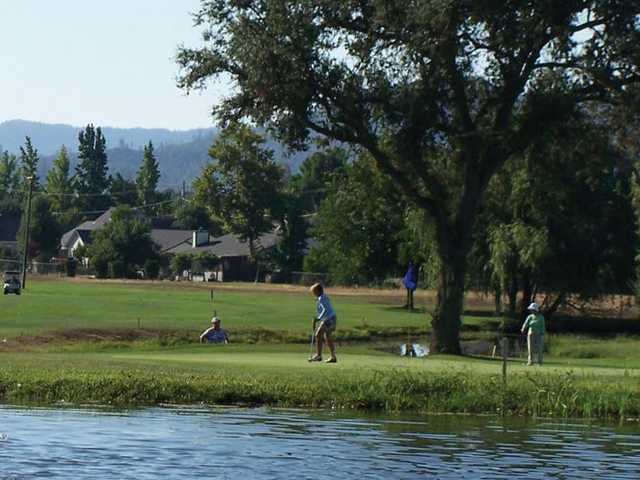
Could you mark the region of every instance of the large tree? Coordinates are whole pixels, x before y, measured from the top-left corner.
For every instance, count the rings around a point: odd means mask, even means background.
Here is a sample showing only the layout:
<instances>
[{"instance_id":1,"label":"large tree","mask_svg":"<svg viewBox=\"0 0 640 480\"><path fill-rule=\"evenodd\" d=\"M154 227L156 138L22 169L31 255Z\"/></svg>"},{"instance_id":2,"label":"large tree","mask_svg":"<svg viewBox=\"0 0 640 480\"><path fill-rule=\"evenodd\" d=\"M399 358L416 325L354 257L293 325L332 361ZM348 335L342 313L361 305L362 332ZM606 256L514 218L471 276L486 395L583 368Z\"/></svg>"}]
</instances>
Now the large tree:
<instances>
[{"instance_id":1,"label":"large tree","mask_svg":"<svg viewBox=\"0 0 640 480\"><path fill-rule=\"evenodd\" d=\"M45 189L51 198L51 206L54 211L61 212L65 212L71 208L71 199L73 192L73 187L70 175L70 159L66 147L62 146L53 162L52 166L47 175Z\"/></svg>"},{"instance_id":2,"label":"large tree","mask_svg":"<svg viewBox=\"0 0 640 480\"><path fill-rule=\"evenodd\" d=\"M566 111L581 103L615 101L616 94L629 83L638 81L640 0L497 1L493 0L248 0L244 1L204 0L195 22L205 29L203 48L181 48L177 60L183 70L178 84L187 90L205 86L210 78L230 78L237 88L213 110L221 122L246 118L268 126L282 139L297 147L305 142L313 132L368 150L380 170L392 178L416 207L428 213L432 220L440 265L436 306L433 315L432 351L460 353L459 336L468 255L472 244L472 228L489 181L506 160L525 151L548 124L564 121Z\"/></svg>"},{"instance_id":3,"label":"large tree","mask_svg":"<svg viewBox=\"0 0 640 480\"><path fill-rule=\"evenodd\" d=\"M0 154L0 213L19 210L19 199L16 198L18 192L20 180L17 157L5 151Z\"/></svg>"},{"instance_id":4,"label":"large tree","mask_svg":"<svg viewBox=\"0 0 640 480\"><path fill-rule=\"evenodd\" d=\"M154 154L153 144L150 140L148 144L144 146L143 160L136 177L136 184L138 196L138 200L141 205L147 205L156 201L156 190L160 176L159 166Z\"/></svg>"},{"instance_id":5,"label":"large tree","mask_svg":"<svg viewBox=\"0 0 640 480\"><path fill-rule=\"evenodd\" d=\"M57 253L59 245L61 232L59 224L56 217L52 214L50 201L48 197L36 192L33 198L29 223L29 243L27 247L30 258L36 258L41 261L48 261ZM27 219L26 216L27 212L25 208L22 213L21 223L18 235L20 249L23 253L25 246L24 244Z\"/></svg>"},{"instance_id":6,"label":"large tree","mask_svg":"<svg viewBox=\"0 0 640 480\"><path fill-rule=\"evenodd\" d=\"M209 231L209 233L215 236L219 235L223 232L219 224L211 217L211 213L205 204L192 200L183 199L177 206L174 213L175 217L175 223L179 228L187 230L196 230L201 229Z\"/></svg>"},{"instance_id":7,"label":"large tree","mask_svg":"<svg viewBox=\"0 0 640 480\"><path fill-rule=\"evenodd\" d=\"M102 228L95 231L90 245L88 249L89 257L96 271L97 275L103 277L109 274L113 277L131 276L137 270L142 268L148 260L156 260L158 256L158 248L150 236L151 225L139 217L129 206L121 205L114 209L110 221Z\"/></svg>"},{"instance_id":8,"label":"large tree","mask_svg":"<svg viewBox=\"0 0 640 480\"><path fill-rule=\"evenodd\" d=\"M78 163L75 169L74 184L75 190L78 195L78 207L82 210L99 210L106 209L110 204L110 199L107 191L110 182L108 171L105 138L100 127L95 128L92 124L88 124L78 135Z\"/></svg>"},{"instance_id":9,"label":"large tree","mask_svg":"<svg viewBox=\"0 0 640 480\"><path fill-rule=\"evenodd\" d=\"M472 269L477 274L487 270L494 274L494 287L507 293L509 300L508 312L515 317L518 293L521 299L520 314L524 316L528 304L538 292L536 300L543 302L545 316L549 317L572 296L590 299L599 295L624 291L633 273L631 259L636 238L629 196L629 177L620 170L621 152L611 144L610 132L601 129L601 119L589 112L576 112L571 122L551 132L520 157L510 159L491 181L486 198L487 207L476 223L473 262L485 267Z\"/></svg>"},{"instance_id":10,"label":"large tree","mask_svg":"<svg viewBox=\"0 0 640 480\"><path fill-rule=\"evenodd\" d=\"M304 211L311 212L315 212L329 192L332 180L335 175L344 173L347 164L349 159L348 152L344 149L337 147L332 147L315 152L305 159L300 168L299 174L293 177L291 181L300 192L300 199Z\"/></svg>"},{"instance_id":11,"label":"large tree","mask_svg":"<svg viewBox=\"0 0 640 480\"><path fill-rule=\"evenodd\" d=\"M202 173L194 182L196 201L208 207L212 215L222 220L226 229L248 243L252 260L256 261L259 236L274 229L273 222L278 215L282 201L281 191L283 180L283 169L273 161L273 152L262 147L264 139L244 125L234 124L220 133L209 152L213 162L204 167Z\"/></svg>"},{"instance_id":12,"label":"large tree","mask_svg":"<svg viewBox=\"0 0 640 480\"><path fill-rule=\"evenodd\" d=\"M134 206L138 204L138 189L135 181L123 177L121 173L117 172L111 179L110 186L110 195L115 205L120 205L125 204L130 206Z\"/></svg>"},{"instance_id":13,"label":"large tree","mask_svg":"<svg viewBox=\"0 0 640 480\"><path fill-rule=\"evenodd\" d=\"M344 173L334 179L331 190L322 202L313 222L312 235L316 241L304 263L312 271L325 271L331 274L332 279L341 283L358 284L383 280L388 276L398 274L399 238L405 227L404 221L406 206L388 178L377 172L370 156L363 155L344 168Z\"/></svg>"},{"instance_id":14,"label":"large tree","mask_svg":"<svg viewBox=\"0 0 640 480\"><path fill-rule=\"evenodd\" d=\"M30 137L28 135L25 139L25 145L20 147L20 151L21 171L22 179L27 186L30 181L33 185L34 190L37 190L39 183L39 178L37 173L39 161L39 157L38 150L33 145Z\"/></svg>"}]
</instances>

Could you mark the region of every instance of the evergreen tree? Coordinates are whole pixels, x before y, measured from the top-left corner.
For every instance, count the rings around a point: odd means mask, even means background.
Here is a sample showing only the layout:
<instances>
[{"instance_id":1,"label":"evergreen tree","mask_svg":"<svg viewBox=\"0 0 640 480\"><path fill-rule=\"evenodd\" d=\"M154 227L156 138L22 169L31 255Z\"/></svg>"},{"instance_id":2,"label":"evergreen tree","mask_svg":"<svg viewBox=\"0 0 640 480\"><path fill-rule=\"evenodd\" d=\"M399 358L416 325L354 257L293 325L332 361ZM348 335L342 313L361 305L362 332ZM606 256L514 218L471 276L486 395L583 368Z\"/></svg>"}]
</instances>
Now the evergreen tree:
<instances>
[{"instance_id":1,"label":"evergreen tree","mask_svg":"<svg viewBox=\"0 0 640 480\"><path fill-rule=\"evenodd\" d=\"M47 197L40 194L34 194L32 202L28 245L29 257L37 259L41 261L47 261L56 254L59 246L60 236L60 227L56 217L52 214L50 201ZM24 253L24 248L25 230L27 221L26 214L26 209L23 209L20 228L17 236L20 243L20 250Z\"/></svg>"},{"instance_id":2,"label":"evergreen tree","mask_svg":"<svg viewBox=\"0 0 640 480\"><path fill-rule=\"evenodd\" d=\"M18 189L19 183L19 179L17 159L14 155L10 154L6 151L3 151L0 157L0 197L14 193Z\"/></svg>"},{"instance_id":3,"label":"evergreen tree","mask_svg":"<svg viewBox=\"0 0 640 480\"><path fill-rule=\"evenodd\" d=\"M25 145L20 147L21 172L22 180L28 185L28 179L30 176L32 181L34 190L37 190L39 181L37 173L39 158L38 151L32 145L31 139L28 135L25 139Z\"/></svg>"},{"instance_id":4,"label":"evergreen tree","mask_svg":"<svg viewBox=\"0 0 640 480\"><path fill-rule=\"evenodd\" d=\"M138 196L138 200L141 205L147 205L154 202L156 199L156 189L160 175L158 163L155 157L152 141L150 141L144 148L144 153L142 165L138 171L136 179L136 185Z\"/></svg>"},{"instance_id":5,"label":"evergreen tree","mask_svg":"<svg viewBox=\"0 0 640 480\"><path fill-rule=\"evenodd\" d=\"M75 191L79 194L77 207L81 210L104 210L110 205L110 199L107 193L110 182L108 175L106 148L106 141L100 127L94 128L93 124L88 124L84 130L79 133L78 158L78 164L75 169L74 184Z\"/></svg>"},{"instance_id":6,"label":"evergreen tree","mask_svg":"<svg viewBox=\"0 0 640 480\"><path fill-rule=\"evenodd\" d=\"M52 166L47 175L45 191L50 194L51 199L50 201L53 211L60 212L65 212L72 207L71 196L73 189L70 173L70 161L66 147L62 146L53 162Z\"/></svg>"},{"instance_id":7,"label":"evergreen tree","mask_svg":"<svg viewBox=\"0 0 640 480\"><path fill-rule=\"evenodd\" d=\"M122 174L118 172L112 179L110 187L111 196L116 206L124 204L131 206L135 206L137 202L137 188L136 183L122 176Z\"/></svg>"}]
</instances>

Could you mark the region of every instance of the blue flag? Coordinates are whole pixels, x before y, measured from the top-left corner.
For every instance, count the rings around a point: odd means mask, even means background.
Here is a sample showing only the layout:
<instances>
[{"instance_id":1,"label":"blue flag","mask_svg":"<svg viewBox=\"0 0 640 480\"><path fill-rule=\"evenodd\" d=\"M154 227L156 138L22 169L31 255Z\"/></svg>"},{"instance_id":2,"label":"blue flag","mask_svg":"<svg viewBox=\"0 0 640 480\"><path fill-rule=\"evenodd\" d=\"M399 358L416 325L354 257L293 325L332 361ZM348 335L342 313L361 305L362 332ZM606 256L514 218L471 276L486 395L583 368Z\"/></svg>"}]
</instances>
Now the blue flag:
<instances>
[{"instance_id":1,"label":"blue flag","mask_svg":"<svg viewBox=\"0 0 640 480\"><path fill-rule=\"evenodd\" d=\"M406 289L411 290L415 290L417 286L417 276L412 262L409 262L408 269L405 275L402 280L402 282Z\"/></svg>"}]
</instances>

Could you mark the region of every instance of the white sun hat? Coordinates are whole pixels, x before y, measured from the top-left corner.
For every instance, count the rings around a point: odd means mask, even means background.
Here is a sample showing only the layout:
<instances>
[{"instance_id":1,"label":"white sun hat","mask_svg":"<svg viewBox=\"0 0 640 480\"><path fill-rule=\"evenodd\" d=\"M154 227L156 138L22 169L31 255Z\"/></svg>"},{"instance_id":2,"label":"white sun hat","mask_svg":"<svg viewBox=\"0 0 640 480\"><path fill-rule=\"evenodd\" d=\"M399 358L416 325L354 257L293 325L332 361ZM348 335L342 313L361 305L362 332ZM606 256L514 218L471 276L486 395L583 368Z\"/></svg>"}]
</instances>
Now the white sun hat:
<instances>
[{"instance_id":1,"label":"white sun hat","mask_svg":"<svg viewBox=\"0 0 640 480\"><path fill-rule=\"evenodd\" d=\"M534 311L537 312L539 311L539 305L537 303L533 302L528 306L528 310Z\"/></svg>"}]
</instances>

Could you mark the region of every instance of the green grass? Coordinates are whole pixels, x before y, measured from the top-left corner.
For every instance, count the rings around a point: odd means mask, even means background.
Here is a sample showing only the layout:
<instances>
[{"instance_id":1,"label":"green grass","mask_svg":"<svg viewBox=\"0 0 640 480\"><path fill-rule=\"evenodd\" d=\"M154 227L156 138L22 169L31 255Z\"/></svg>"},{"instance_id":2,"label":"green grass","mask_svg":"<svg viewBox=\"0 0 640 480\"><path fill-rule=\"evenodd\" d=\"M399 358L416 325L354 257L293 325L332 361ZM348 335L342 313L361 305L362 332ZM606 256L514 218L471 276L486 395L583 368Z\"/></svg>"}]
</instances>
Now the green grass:
<instances>
[{"instance_id":1,"label":"green grass","mask_svg":"<svg viewBox=\"0 0 640 480\"><path fill-rule=\"evenodd\" d=\"M315 312L314 300L309 294L280 292L276 293L236 291L213 287L214 299L211 303L209 288L198 288L168 282L143 284L121 284L41 280L31 282L22 296L0 296L0 335L6 337L39 333L45 330L80 328L137 328L201 330L206 327L214 311L223 319L223 327L232 331L236 329L263 328L293 332L308 332ZM374 329L388 326L427 328L428 316L420 312L410 313L392 305L377 303L357 298L343 296L332 299L338 313L340 329L362 327Z\"/></svg>"},{"instance_id":2,"label":"green grass","mask_svg":"<svg viewBox=\"0 0 640 480\"><path fill-rule=\"evenodd\" d=\"M576 335L547 335L547 348L559 364L568 365L577 363L584 366L596 366L625 369L630 368L640 368L640 339L636 336L619 335L611 338L600 338L592 336Z\"/></svg>"},{"instance_id":3,"label":"green grass","mask_svg":"<svg viewBox=\"0 0 640 480\"><path fill-rule=\"evenodd\" d=\"M640 416L640 376L638 370L584 367L567 368L552 362L544 368L526 368L519 362L511 362L507 386L503 387L500 362L481 359L440 356L423 359L407 359L361 346L342 348L339 353L339 364L330 365L305 362L307 350L303 345L230 345L226 346L185 346L158 349L115 349L98 352L60 352L0 353L0 397L11 403L95 403L116 405L174 403L215 403L420 412L496 413L527 415L576 416L596 418L624 418Z\"/></svg>"},{"instance_id":4,"label":"green grass","mask_svg":"<svg viewBox=\"0 0 640 480\"><path fill-rule=\"evenodd\" d=\"M425 313L409 313L398 308L404 297L342 296L331 297L339 315L339 364L308 364L309 347L306 343L314 307L313 298L303 291L252 292L214 286L214 302L210 302L208 286L165 283L109 283L36 280L22 296L0 297L0 336L10 339L0 345L0 401L15 403L54 403L61 402L130 405L169 403L221 403L422 412L451 412L624 418L640 416L640 341L637 337L597 338L548 334L545 367L525 367L523 358L509 361L508 383L503 386L500 361L484 358L433 356L423 359L408 359L391 352L408 331L414 341L427 332L428 317ZM150 334L128 341L113 339L45 342L36 338L25 345L14 338L20 335L40 336L49 331L83 329L105 333L122 329ZM214 346L194 344L198 332L206 326L215 309L237 344ZM482 329L487 317L465 317L464 322L476 338L495 335ZM383 341L388 334L397 338Z\"/></svg>"}]
</instances>

